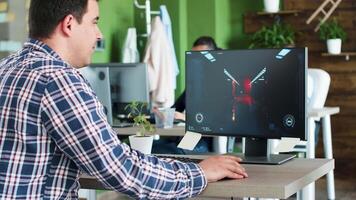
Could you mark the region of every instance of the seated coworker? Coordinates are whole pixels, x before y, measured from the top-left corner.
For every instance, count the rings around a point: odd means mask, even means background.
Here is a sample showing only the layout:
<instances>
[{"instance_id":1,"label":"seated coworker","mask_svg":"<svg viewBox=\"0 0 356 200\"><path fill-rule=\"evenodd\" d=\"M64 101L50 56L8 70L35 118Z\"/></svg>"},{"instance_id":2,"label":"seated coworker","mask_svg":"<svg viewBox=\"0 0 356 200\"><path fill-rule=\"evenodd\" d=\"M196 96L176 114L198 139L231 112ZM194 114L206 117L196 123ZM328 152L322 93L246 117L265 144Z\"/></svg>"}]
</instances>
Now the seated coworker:
<instances>
[{"instance_id":1,"label":"seated coworker","mask_svg":"<svg viewBox=\"0 0 356 200\"><path fill-rule=\"evenodd\" d=\"M197 51L212 50L216 50L221 49L217 47L216 43L212 37L208 36L200 36L193 44L192 51ZM181 120L185 121L185 114L183 113L185 109L185 89L184 91L178 98L172 107L175 108L176 108L175 119Z\"/></svg>"},{"instance_id":2,"label":"seated coworker","mask_svg":"<svg viewBox=\"0 0 356 200\"><path fill-rule=\"evenodd\" d=\"M167 138L162 138L159 140L155 141L153 146L152 153L161 153L182 154L201 153L208 152L212 150L212 138L202 138L195 147L193 151L189 151L181 149L177 147L182 138L180 137L171 137ZM213 38L208 36L202 36L197 39L193 44L192 51L214 50L218 49L218 48ZM185 114L183 113L185 109L185 90L178 98L172 107L176 109L175 115L175 119L185 121Z\"/></svg>"}]
</instances>

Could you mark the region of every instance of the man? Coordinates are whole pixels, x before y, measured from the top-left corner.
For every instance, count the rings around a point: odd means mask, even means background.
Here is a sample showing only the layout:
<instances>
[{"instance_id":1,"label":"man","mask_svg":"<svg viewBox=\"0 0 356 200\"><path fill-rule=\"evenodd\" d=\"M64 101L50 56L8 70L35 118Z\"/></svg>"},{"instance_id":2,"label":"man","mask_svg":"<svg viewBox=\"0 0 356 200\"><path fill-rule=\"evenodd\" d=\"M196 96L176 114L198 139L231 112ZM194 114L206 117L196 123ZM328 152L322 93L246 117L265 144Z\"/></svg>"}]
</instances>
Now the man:
<instances>
[{"instance_id":1,"label":"man","mask_svg":"<svg viewBox=\"0 0 356 200\"><path fill-rule=\"evenodd\" d=\"M30 39L19 52L0 61L0 199L78 199L77 192L80 186L78 180L82 171L95 177L108 188L125 193L137 199L147 198L154 199L186 198L198 195L206 186L207 182L216 181L225 177L234 178L243 178L248 176L239 164L240 159L228 156L213 157L203 161L199 165L171 160L165 160L152 156L147 156L133 150L118 140L116 134L107 122L102 106L92 90L76 69L88 65L97 40L103 37L97 25L99 17L98 1L94 0L31 0L29 22Z\"/></svg>"}]
</instances>

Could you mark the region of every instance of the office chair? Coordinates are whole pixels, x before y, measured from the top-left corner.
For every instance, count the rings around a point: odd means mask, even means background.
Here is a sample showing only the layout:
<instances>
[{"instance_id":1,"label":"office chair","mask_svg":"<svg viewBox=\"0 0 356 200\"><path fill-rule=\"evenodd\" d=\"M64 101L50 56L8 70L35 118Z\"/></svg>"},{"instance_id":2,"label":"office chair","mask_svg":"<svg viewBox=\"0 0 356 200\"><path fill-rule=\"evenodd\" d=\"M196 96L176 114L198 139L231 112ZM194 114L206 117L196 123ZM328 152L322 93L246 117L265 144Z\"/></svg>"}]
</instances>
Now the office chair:
<instances>
[{"instance_id":1,"label":"office chair","mask_svg":"<svg viewBox=\"0 0 356 200\"><path fill-rule=\"evenodd\" d=\"M310 126L308 129L308 140L307 147L306 158L315 158L315 135L315 121L321 121L324 147L324 152L325 158L329 159L333 159L332 142L331 128L330 115L335 114L339 112L339 108L328 108L324 107L328 92L330 84L330 75L325 71L321 69L310 68L308 71L308 79L307 88L308 92L307 99L308 123ZM327 185L328 199L335 199L334 172L332 169L327 175Z\"/></svg>"},{"instance_id":2,"label":"office chair","mask_svg":"<svg viewBox=\"0 0 356 200\"><path fill-rule=\"evenodd\" d=\"M325 71L321 69L311 68L308 71L307 93L307 110L322 108L323 108L326 100L330 84L330 75Z\"/></svg>"}]
</instances>

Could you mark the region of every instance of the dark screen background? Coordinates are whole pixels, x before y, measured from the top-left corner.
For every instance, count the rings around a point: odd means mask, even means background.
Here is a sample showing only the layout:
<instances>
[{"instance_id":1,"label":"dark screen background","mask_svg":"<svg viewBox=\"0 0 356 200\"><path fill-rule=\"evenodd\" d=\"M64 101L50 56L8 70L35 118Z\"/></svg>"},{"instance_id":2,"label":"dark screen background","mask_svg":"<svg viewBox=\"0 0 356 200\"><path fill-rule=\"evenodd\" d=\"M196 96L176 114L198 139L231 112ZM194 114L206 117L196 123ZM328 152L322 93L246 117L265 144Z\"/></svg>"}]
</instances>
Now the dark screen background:
<instances>
[{"instance_id":1,"label":"dark screen background","mask_svg":"<svg viewBox=\"0 0 356 200\"><path fill-rule=\"evenodd\" d=\"M208 56L202 52L186 52L186 129L192 131L199 132L205 134L239 136L247 136L265 138L297 137L305 140L305 98L306 50L303 48L292 48L291 51L280 59L275 58L282 49L232 50L208 51ZM234 91L236 94L234 99L233 92L232 80L224 73L224 69L239 82ZM265 72L256 81L252 83L250 91L246 87L264 68ZM235 103L235 120L233 120L233 114L232 110ZM286 121L292 119L292 125L287 125ZM250 99L250 103L244 102L243 98Z\"/></svg>"}]
</instances>

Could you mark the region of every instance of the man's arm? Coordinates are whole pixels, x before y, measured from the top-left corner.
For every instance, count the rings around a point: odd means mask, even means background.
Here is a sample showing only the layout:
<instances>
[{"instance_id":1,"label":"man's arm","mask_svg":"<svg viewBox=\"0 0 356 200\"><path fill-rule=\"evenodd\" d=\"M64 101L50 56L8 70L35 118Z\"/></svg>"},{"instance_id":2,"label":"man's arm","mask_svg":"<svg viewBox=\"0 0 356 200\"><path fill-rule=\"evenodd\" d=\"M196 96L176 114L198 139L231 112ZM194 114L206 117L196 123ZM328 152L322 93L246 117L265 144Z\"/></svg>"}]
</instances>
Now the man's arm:
<instances>
[{"instance_id":1,"label":"man's arm","mask_svg":"<svg viewBox=\"0 0 356 200\"><path fill-rule=\"evenodd\" d=\"M131 149L126 145L119 141L116 134L107 122L102 106L91 89L81 78L76 71L66 68L64 69L58 69L54 74L49 77L45 94L42 100L42 117L43 123L47 132L55 142L60 149L85 172L97 178L105 185L109 188L125 193L136 198L162 199L179 198L186 198L194 196L198 194L206 187L207 181L200 166L192 163L184 163L172 160L163 160L153 156L146 156L137 151Z\"/></svg>"}]
</instances>

